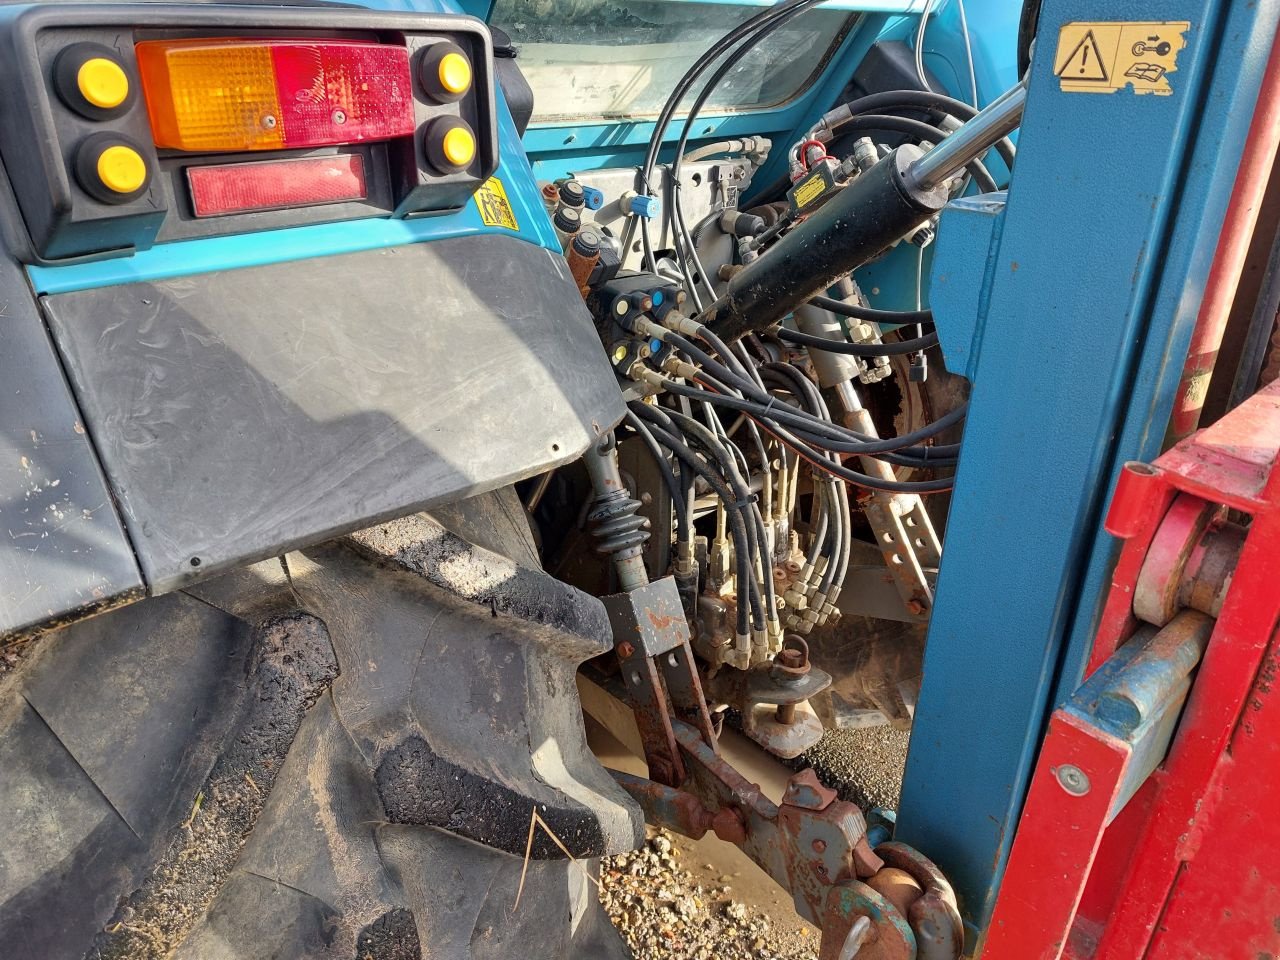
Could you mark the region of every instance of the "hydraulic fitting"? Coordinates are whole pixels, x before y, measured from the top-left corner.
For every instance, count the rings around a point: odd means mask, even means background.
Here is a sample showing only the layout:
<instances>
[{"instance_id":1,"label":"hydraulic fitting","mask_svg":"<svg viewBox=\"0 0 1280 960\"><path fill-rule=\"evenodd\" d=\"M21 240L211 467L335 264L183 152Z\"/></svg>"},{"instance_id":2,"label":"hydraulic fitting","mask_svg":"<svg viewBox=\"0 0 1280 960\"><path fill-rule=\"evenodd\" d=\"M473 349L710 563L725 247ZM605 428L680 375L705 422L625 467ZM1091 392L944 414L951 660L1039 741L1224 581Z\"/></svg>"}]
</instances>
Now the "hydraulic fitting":
<instances>
[{"instance_id":1,"label":"hydraulic fitting","mask_svg":"<svg viewBox=\"0 0 1280 960\"><path fill-rule=\"evenodd\" d=\"M626 213L648 219L653 219L659 216L661 212L661 202L657 196L644 195L632 190L623 191L619 201L622 210Z\"/></svg>"},{"instance_id":2,"label":"hydraulic fitting","mask_svg":"<svg viewBox=\"0 0 1280 960\"><path fill-rule=\"evenodd\" d=\"M581 227L581 215L577 208L566 206L561 201L552 219L553 226L560 241L562 249L566 249Z\"/></svg>"},{"instance_id":3,"label":"hydraulic fitting","mask_svg":"<svg viewBox=\"0 0 1280 960\"><path fill-rule=\"evenodd\" d=\"M583 197L585 208L592 211L598 210L603 206L605 198L604 193L600 190L586 185L582 185Z\"/></svg>"},{"instance_id":4,"label":"hydraulic fitting","mask_svg":"<svg viewBox=\"0 0 1280 960\"><path fill-rule=\"evenodd\" d=\"M762 217L742 212L736 208L728 208L721 215L718 222L721 229L726 233L739 238L758 235L766 229L766 225Z\"/></svg>"},{"instance_id":5,"label":"hydraulic fitting","mask_svg":"<svg viewBox=\"0 0 1280 960\"><path fill-rule=\"evenodd\" d=\"M573 237L566 251L566 258L572 275L581 295L586 296L589 286L590 277L601 256L601 246L598 234L592 230L582 229Z\"/></svg>"},{"instance_id":6,"label":"hydraulic fitting","mask_svg":"<svg viewBox=\"0 0 1280 960\"><path fill-rule=\"evenodd\" d=\"M708 579L710 583L721 585L727 582L732 575L733 562L731 546L728 539L718 536L708 545Z\"/></svg>"},{"instance_id":7,"label":"hydraulic fitting","mask_svg":"<svg viewBox=\"0 0 1280 960\"><path fill-rule=\"evenodd\" d=\"M700 372L699 368L677 357L673 351L668 353L662 364L662 369L673 376L681 379L690 380L694 379Z\"/></svg>"},{"instance_id":8,"label":"hydraulic fitting","mask_svg":"<svg viewBox=\"0 0 1280 960\"><path fill-rule=\"evenodd\" d=\"M751 632L751 658L753 663L761 662L768 658L769 638L767 629L753 629Z\"/></svg>"},{"instance_id":9,"label":"hydraulic fitting","mask_svg":"<svg viewBox=\"0 0 1280 960\"><path fill-rule=\"evenodd\" d=\"M562 203L569 207L580 209L585 206L584 187L575 179L570 178L558 181L558 197Z\"/></svg>"},{"instance_id":10,"label":"hydraulic fitting","mask_svg":"<svg viewBox=\"0 0 1280 960\"><path fill-rule=\"evenodd\" d=\"M610 349L610 359L616 371L622 376L635 379L646 370L643 362L649 357L649 348L647 342L634 340L617 341Z\"/></svg>"},{"instance_id":11,"label":"hydraulic fitting","mask_svg":"<svg viewBox=\"0 0 1280 960\"><path fill-rule=\"evenodd\" d=\"M879 150L870 138L864 137L855 142L851 156L858 168L859 172L865 172L871 169L880 159Z\"/></svg>"}]
</instances>

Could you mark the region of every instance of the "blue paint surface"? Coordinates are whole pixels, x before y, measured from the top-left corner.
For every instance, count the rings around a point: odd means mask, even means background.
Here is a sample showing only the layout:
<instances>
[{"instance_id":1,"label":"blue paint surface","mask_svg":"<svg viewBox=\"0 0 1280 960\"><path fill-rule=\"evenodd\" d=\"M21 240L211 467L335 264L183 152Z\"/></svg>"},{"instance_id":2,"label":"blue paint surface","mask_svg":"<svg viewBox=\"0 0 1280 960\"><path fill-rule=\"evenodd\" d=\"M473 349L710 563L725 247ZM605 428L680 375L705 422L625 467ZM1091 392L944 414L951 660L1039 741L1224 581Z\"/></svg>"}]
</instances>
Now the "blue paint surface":
<instances>
[{"instance_id":1,"label":"blue paint surface","mask_svg":"<svg viewBox=\"0 0 1280 960\"><path fill-rule=\"evenodd\" d=\"M988 919L1049 711L1077 683L1113 550L1100 520L1120 462L1157 454L1278 16L1276 5L1207 0L1046 0L1015 175L988 260L974 249L969 266L980 278L962 277L963 257L948 255L949 231L981 238L972 211L944 212L934 299L944 343L950 323L975 335L962 360L975 383L954 498L899 815L899 837L929 853L955 882L966 918L979 932ZM1167 97L1063 93L1051 71L1059 25L1105 18L1111 20L1188 20L1192 25Z\"/></svg>"}]
</instances>

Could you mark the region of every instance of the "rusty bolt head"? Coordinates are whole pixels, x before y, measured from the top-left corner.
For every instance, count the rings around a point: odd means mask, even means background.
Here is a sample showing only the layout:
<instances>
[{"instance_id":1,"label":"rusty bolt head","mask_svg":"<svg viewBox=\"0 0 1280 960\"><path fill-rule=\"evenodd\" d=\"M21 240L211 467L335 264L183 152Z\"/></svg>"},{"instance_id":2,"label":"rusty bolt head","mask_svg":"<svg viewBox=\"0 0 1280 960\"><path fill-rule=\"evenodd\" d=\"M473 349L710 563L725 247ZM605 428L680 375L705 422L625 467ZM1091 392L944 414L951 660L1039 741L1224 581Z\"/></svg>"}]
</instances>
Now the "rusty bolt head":
<instances>
[{"instance_id":1,"label":"rusty bolt head","mask_svg":"<svg viewBox=\"0 0 1280 960\"><path fill-rule=\"evenodd\" d=\"M815 838L812 842L812 847L816 853L821 854L825 851L827 844L822 838Z\"/></svg>"},{"instance_id":2,"label":"rusty bolt head","mask_svg":"<svg viewBox=\"0 0 1280 960\"><path fill-rule=\"evenodd\" d=\"M617 647L617 652L620 658L625 659L629 659L634 653L635 649L633 644L628 641L624 641Z\"/></svg>"},{"instance_id":3,"label":"rusty bolt head","mask_svg":"<svg viewBox=\"0 0 1280 960\"><path fill-rule=\"evenodd\" d=\"M784 639L783 648L774 658L770 676L775 680L786 682L800 680L810 672L807 643L798 635L790 634Z\"/></svg>"},{"instance_id":4,"label":"rusty bolt head","mask_svg":"<svg viewBox=\"0 0 1280 960\"><path fill-rule=\"evenodd\" d=\"M909 613L913 615L922 615L925 611L925 605L920 599L912 598L906 602L905 606Z\"/></svg>"},{"instance_id":5,"label":"rusty bolt head","mask_svg":"<svg viewBox=\"0 0 1280 960\"><path fill-rule=\"evenodd\" d=\"M746 827L739 813L733 807L723 807L712 817L712 830L720 840L731 843L738 844L745 842L747 835Z\"/></svg>"}]
</instances>

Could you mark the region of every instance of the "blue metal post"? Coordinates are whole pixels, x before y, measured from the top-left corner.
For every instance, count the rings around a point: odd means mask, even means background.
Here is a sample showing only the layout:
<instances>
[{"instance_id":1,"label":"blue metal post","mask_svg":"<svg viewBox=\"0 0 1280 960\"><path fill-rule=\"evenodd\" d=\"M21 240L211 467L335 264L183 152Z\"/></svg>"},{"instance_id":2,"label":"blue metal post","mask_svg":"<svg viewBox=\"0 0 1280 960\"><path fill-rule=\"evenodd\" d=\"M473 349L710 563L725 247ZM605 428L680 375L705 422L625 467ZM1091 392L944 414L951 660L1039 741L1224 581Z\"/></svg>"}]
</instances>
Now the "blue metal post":
<instances>
[{"instance_id":1,"label":"blue metal post","mask_svg":"<svg viewBox=\"0 0 1280 960\"><path fill-rule=\"evenodd\" d=\"M1225 0L1045 0L1013 183L1006 199L971 200L943 214L931 294L948 358L975 382L965 438L898 821L898 836L926 852L954 879L969 925L980 933L990 914L1046 719L1062 686L1073 688L1109 555L1099 521L1120 461L1154 455L1165 426L1280 10L1275 3L1234 3ZM1054 71L1060 28L1072 22L1189 21L1168 96L1063 91Z\"/></svg>"}]
</instances>

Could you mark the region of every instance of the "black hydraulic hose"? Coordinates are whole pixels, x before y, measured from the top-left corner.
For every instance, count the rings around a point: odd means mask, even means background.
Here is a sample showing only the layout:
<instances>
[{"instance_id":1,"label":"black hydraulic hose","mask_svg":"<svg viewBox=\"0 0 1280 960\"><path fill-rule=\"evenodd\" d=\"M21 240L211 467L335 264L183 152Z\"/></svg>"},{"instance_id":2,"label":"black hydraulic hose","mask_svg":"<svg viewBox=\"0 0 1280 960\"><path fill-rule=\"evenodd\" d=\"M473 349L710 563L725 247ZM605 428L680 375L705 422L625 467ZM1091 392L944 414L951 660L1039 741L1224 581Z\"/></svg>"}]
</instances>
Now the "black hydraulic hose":
<instances>
[{"instance_id":1,"label":"black hydraulic hose","mask_svg":"<svg viewBox=\"0 0 1280 960\"><path fill-rule=\"evenodd\" d=\"M888 110L928 111L934 115L950 116L962 122L972 119L979 112L971 105L939 93L903 89L868 95L844 105L850 112L850 117L836 121L829 126L832 132L844 132L844 128L849 121L861 115ZM994 144L994 148L1006 165L1011 168L1017 153L1011 141L1005 136Z\"/></svg>"},{"instance_id":2,"label":"black hydraulic hose","mask_svg":"<svg viewBox=\"0 0 1280 960\"><path fill-rule=\"evenodd\" d=\"M773 20L819 3L823 0L794 0L784 5L762 11L720 38L690 67L676 84L658 117L639 174L640 188L650 193L650 183L665 131L684 97L697 78L711 65L742 39ZM641 230L647 268L654 271L656 266L648 233L647 221L641 220Z\"/></svg>"},{"instance_id":3,"label":"black hydraulic hose","mask_svg":"<svg viewBox=\"0 0 1280 960\"><path fill-rule=\"evenodd\" d=\"M829 485L825 492L830 503L835 521L832 528L830 556L818 589L824 594L828 594L833 583L843 584L836 578L846 553L846 540L851 532L851 516L847 509L847 496L843 482L826 473L825 478ZM788 363L768 363L761 366L762 374L798 399L812 415L830 421L830 412L816 385L797 368ZM835 454L828 454L828 460L839 463ZM821 481L815 471L815 481Z\"/></svg>"},{"instance_id":4,"label":"black hydraulic hose","mask_svg":"<svg viewBox=\"0 0 1280 960\"><path fill-rule=\"evenodd\" d=\"M1036 38L1042 4L1042 0L1024 0L1020 16L1017 38L1017 68L1019 77L1025 77L1031 64L1032 45Z\"/></svg>"},{"instance_id":5,"label":"black hydraulic hose","mask_svg":"<svg viewBox=\"0 0 1280 960\"><path fill-rule=\"evenodd\" d=\"M951 489L951 480L917 481L890 481L866 475L829 460L825 453L817 450L780 426L777 420L783 411L775 405L763 411L755 410L750 413L773 425L769 429L785 443L804 456L810 463L858 486L870 489L897 492L932 493ZM666 388L669 392L701 399L709 392L672 381ZM708 400L712 402L735 409L741 409L744 404L735 397L713 392Z\"/></svg>"},{"instance_id":6,"label":"black hydraulic hose","mask_svg":"<svg viewBox=\"0 0 1280 960\"><path fill-rule=\"evenodd\" d=\"M920 441L931 438L962 418L968 409L965 403L933 423L910 434L888 439L867 437L853 430L814 418L800 416L798 410L788 414L785 408L776 412L783 417L796 416L793 421L802 427L843 443L844 447L833 444L831 448L843 452L873 455L881 452L901 451ZM741 409L747 412L769 411L776 401L763 390L740 378L732 371L679 335L666 331L664 338L747 397L755 401L754 406L746 401Z\"/></svg>"},{"instance_id":7,"label":"black hydraulic hose","mask_svg":"<svg viewBox=\"0 0 1280 960\"><path fill-rule=\"evenodd\" d=\"M641 403L637 408L637 402L628 405L633 410L640 408L642 414L658 424L670 434L678 436L680 432L663 407ZM688 508L689 524L691 531L694 524L694 510L696 498L696 482L698 475L693 471L685 469L680 473L685 486L685 502ZM686 415L691 415L692 401L686 397L676 398Z\"/></svg>"},{"instance_id":8,"label":"black hydraulic hose","mask_svg":"<svg viewBox=\"0 0 1280 960\"><path fill-rule=\"evenodd\" d=\"M691 434L702 448L722 465L722 473L733 492L737 503L745 503L749 506L744 510L750 521L748 532L752 548L751 561L760 558L767 610L776 610L770 563L766 563L768 543L762 520L756 503L734 457L734 453L741 453L735 449L729 450L708 428L681 414L671 413L672 419L682 426L686 436ZM753 574L751 582L755 582Z\"/></svg>"},{"instance_id":9,"label":"black hydraulic hose","mask_svg":"<svg viewBox=\"0 0 1280 960\"><path fill-rule=\"evenodd\" d=\"M939 341L937 332L930 332L919 338L889 343L873 344L856 344L845 341L838 341L783 328L777 331L777 336L783 341L828 352L867 358L883 356L905 355L919 352L937 345Z\"/></svg>"},{"instance_id":10,"label":"black hydraulic hose","mask_svg":"<svg viewBox=\"0 0 1280 960\"><path fill-rule=\"evenodd\" d=\"M934 323L933 311L929 309L909 311L882 310L849 303L830 297L819 295L811 298L808 304L838 315L862 321L899 325Z\"/></svg>"},{"instance_id":11,"label":"black hydraulic hose","mask_svg":"<svg viewBox=\"0 0 1280 960\"><path fill-rule=\"evenodd\" d=\"M692 512L685 500L685 495L667 458L646 424L637 418L629 409L626 414L626 420L648 450L660 472L670 494L676 521L677 543L693 543L693 534L691 522Z\"/></svg>"},{"instance_id":12,"label":"black hydraulic hose","mask_svg":"<svg viewBox=\"0 0 1280 960\"><path fill-rule=\"evenodd\" d=\"M685 247L706 289L715 300L715 291L700 260L685 222L680 191L679 173L689 137L697 116L712 92L728 72L735 67L745 54L751 50L773 31L804 11L805 7L797 6L766 22L728 55L708 81L688 111L677 143L671 168L671 203L673 223L685 243ZM688 271L682 267L682 271L688 279Z\"/></svg>"},{"instance_id":13,"label":"black hydraulic hose","mask_svg":"<svg viewBox=\"0 0 1280 960\"><path fill-rule=\"evenodd\" d=\"M736 502L729 487L708 465L701 461L689 446L676 434L668 432L661 424L661 420L653 415L653 408L647 404L636 404L634 409L643 417L655 423L652 432L656 440L671 451L681 462L704 479L712 490L722 501L731 506ZM751 583L747 528L741 510L729 509L726 513L734 541L735 559L738 576L742 582ZM739 604L736 618L738 635L745 635L750 633L749 604Z\"/></svg>"},{"instance_id":14,"label":"black hydraulic hose","mask_svg":"<svg viewBox=\"0 0 1280 960\"><path fill-rule=\"evenodd\" d=\"M788 424L788 429L809 444L823 450L860 456L872 456L877 459L894 465L917 469L947 468L956 466L958 462L959 445L952 444L913 448L908 453L890 451L868 454L854 451L840 450L841 444L836 444L801 427L793 424Z\"/></svg>"},{"instance_id":15,"label":"black hydraulic hose","mask_svg":"<svg viewBox=\"0 0 1280 960\"><path fill-rule=\"evenodd\" d=\"M708 396L707 391L683 386L673 381L665 386L670 392L699 398L768 421L788 424L791 429L799 429L828 439L823 440L823 448L833 452L870 456L901 450L936 434L962 420L967 411L967 401L925 428L898 437L850 443L846 441L830 438L831 433L852 431L808 417L771 397L766 404L743 399L728 392L729 388L709 377L703 377L715 391Z\"/></svg>"}]
</instances>

